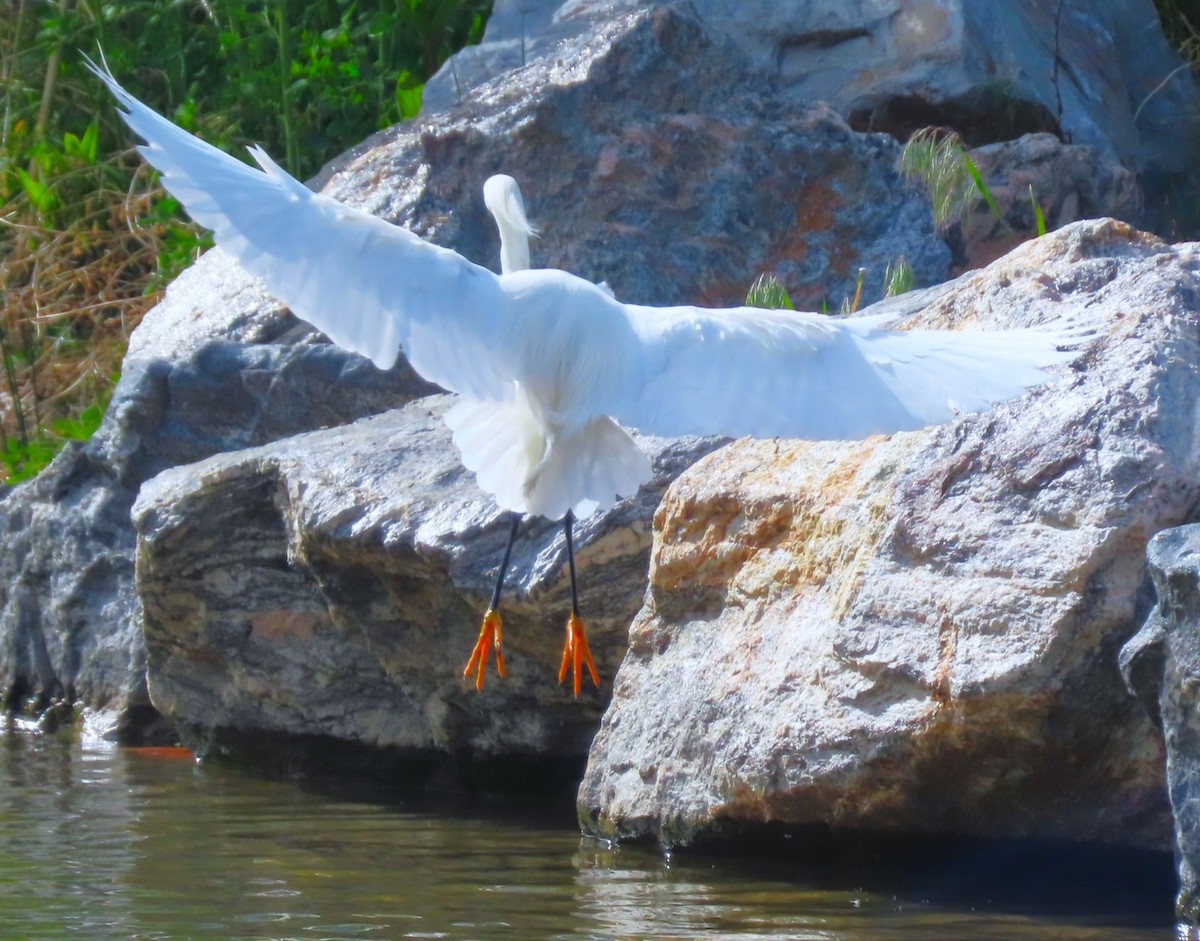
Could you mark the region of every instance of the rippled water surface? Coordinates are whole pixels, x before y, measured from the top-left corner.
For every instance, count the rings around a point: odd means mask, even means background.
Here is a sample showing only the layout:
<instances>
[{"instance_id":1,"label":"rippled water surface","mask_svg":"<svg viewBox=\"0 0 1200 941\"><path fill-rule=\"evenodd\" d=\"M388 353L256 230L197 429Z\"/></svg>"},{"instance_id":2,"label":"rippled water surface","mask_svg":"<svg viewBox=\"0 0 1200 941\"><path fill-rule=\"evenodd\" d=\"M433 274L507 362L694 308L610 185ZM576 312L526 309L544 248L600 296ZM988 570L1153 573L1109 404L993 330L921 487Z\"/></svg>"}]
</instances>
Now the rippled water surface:
<instances>
[{"instance_id":1,"label":"rippled water surface","mask_svg":"<svg viewBox=\"0 0 1200 941\"><path fill-rule=\"evenodd\" d=\"M1084 939L1132 941L1172 939L1170 866L1145 857L1095 873L1094 860L1062 860L989 861L982 876L973 866L947 867L925 876L883 871L822 876L793 864L674 857L635 847L612 850L577 835L567 808L537 819L458 810L437 812L333 797L288 782L262 780L227 768L196 764L185 753L81 746L39 736L11 735L0 739L0 939L304 939L762 939L865 941L869 939Z\"/></svg>"}]
</instances>

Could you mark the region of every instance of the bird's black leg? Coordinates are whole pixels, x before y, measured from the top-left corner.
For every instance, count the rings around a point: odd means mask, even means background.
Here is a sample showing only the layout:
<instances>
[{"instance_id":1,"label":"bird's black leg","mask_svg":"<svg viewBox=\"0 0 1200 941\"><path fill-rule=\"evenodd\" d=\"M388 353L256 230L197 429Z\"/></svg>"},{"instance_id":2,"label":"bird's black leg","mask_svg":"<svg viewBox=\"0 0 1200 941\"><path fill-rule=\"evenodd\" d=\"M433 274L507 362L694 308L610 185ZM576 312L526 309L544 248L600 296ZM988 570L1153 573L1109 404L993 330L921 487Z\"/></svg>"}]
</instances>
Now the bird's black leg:
<instances>
[{"instance_id":1,"label":"bird's black leg","mask_svg":"<svg viewBox=\"0 0 1200 941\"><path fill-rule=\"evenodd\" d=\"M589 647L583 622L579 614L576 576L572 535L573 513L569 510L564 518L564 531L566 542L570 582L572 607L566 630L566 639L559 674L559 683L564 680L570 667L573 678L573 694L578 697L582 683L582 668L586 665L594 684L599 687L599 679Z\"/></svg>"},{"instance_id":2,"label":"bird's black leg","mask_svg":"<svg viewBox=\"0 0 1200 941\"><path fill-rule=\"evenodd\" d=\"M497 672L502 677L506 676L502 648L502 619L498 611L503 584L520 521L519 514L513 514L510 532L499 569L495 586L489 606L485 614L477 641L463 675L468 677L473 670L477 673L475 684L477 691L482 690L484 683L488 651L495 648Z\"/></svg>"},{"instance_id":3,"label":"bird's black leg","mask_svg":"<svg viewBox=\"0 0 1200 941\"><path fill-rule=\"evenodd\" d=\"M576 574L573 547L572 527L574 518L572 511L568 510L564 518L564 529L569 569L572 611L572 615L578 617L579 613Z\"/></svg>"},{"instance_id":4,"label":"bird's black leg","mask_svg":"<svg viewBox=\"0 0 1200 941\"><path fill-rule=\"evenodd\" d=\"M520 514L513 513L509 537L501 561L493 594L489 606L489 610L496 610L499 605L503 583L509 563L513 546L517 535L520 521Z\"/></svg>"}]
</instances>

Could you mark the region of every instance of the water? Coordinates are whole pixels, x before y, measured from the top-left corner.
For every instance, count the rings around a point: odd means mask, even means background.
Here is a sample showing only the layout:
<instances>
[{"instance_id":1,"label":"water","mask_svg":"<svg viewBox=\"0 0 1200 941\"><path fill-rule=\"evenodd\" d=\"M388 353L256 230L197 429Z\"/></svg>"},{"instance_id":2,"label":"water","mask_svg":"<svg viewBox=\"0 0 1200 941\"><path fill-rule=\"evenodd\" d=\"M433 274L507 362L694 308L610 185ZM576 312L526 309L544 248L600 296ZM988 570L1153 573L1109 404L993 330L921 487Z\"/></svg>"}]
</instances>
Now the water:
<instances>
[{"instance_id":1,"label":"water","mask_svg":"<svg viewBox=\"0 0 1200 941\"><path fill-rule=\"evenodd\" d=\"M1162 941L1172 938L1170 861L1135 855L1107 866L1034 855L1015 867L991 860L992 875L980 878L971 865L941 867L937 874L803 870L795 863L664 856L647 848L610 848L576 834L568 806L532 820L513 813L425 809L342 798L288 781L265 780L224 767L196 764L186 753L79 745L47 736L0 736L0 939L103 941L396 939L737 939L820 939L824 941L947 941L967 938Z\"/></svg>"}]
</instances>

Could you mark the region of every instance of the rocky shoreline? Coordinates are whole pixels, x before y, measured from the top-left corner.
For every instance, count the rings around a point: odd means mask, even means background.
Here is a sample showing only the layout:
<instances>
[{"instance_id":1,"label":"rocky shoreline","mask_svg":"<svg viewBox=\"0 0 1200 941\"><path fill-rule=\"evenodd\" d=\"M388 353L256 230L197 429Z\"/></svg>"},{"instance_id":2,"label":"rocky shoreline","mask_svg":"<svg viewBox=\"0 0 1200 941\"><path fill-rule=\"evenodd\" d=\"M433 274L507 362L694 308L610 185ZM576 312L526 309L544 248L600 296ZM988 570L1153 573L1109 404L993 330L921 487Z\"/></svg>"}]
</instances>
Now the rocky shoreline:
<instances>
[{"instance_id":1,"label":"rocky shoreline","mask_svg":"<svg viewBox=\"0 0 1200 941\"><path fill-rule=\"evenodd\" d=\"M1041 22L1035 6L947 2L917 5L928 45L914 52L913 23L898 15L835 29L762 17L750 28L713 4L540 6L516 25L515 4L499 3L484 45L457 57L458 91L444 74L431 84L425 117L378 135L336 161L316 181L335 193L488 265L498 249L478 188L493 171L520 178L542 235L534 262L610 282L618 296L648 303L737 304L762 270L783 278L799 307L839 306L865 269L866 314L895 308L910 325L967 329L1037 325L1074 312L1100 320L1103 335L1078 362L1020 400L934 429L851 443L642 439L657 476L639 497L577 527L583 607L605 683L575 699L554 681L567 595L563 538L550 523L528 523L512 560L516 594L505 617L510 676L477 693L461 677L508 525L463 469L439 417L448 400L402 364L386 373L328 344L214 250L177 281L135 335L105 425L92 441L68 448L40 478L0 493L0 676L10 710L80 702L109 737L131 743L173 736L250 758L272 737L300 756L339 742L429 783L472 761L583 769L578 804L584 828L603 837L682 844L765 824L902 834L1071 841L1180 852L1180 918L1195 923L1199 855L1191 790L1195 531L1200 482L1196 418L1200 385L1200 245L1167 243L1144 233L1182 140L1200 129L1177 121L1163 146L1163 115L1200 113L1191 80L1156 97L1137 126L1071 95L1055 115L1039 49L1012 38ZM956 118L1004 200L1003 224L979 201L951 236L934 228L927 195L899 177L897 133L916 113ZM985 78L966 67L986 36L1035 81L1004 86L1030 120L989 139L966 104ZM803 38L821 32L886 52L888 79L832 78L829 47ZM1071 40L1081 76L1114 95L1110 62L1081 27ZM903 255L925 289L880 302L885 268ZM1123 60L1119 93L1132 102L1156 81L1142 53ZM1023 242L1030 180L1055 232ZM1148 2L1094 7L1111 30L1154 11ZM814 79L845 93L814 101Z\"/></svg>"}]
</instances>

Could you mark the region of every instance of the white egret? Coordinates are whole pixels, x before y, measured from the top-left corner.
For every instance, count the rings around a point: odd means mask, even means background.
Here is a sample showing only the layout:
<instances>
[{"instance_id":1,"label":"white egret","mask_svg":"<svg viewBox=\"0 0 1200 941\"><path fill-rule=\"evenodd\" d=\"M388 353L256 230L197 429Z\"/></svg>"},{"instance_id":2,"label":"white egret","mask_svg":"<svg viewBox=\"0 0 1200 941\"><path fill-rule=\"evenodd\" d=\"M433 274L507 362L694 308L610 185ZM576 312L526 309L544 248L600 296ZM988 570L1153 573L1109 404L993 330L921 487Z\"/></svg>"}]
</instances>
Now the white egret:
<instances>
[{"instance_id":1,"label":"white egret","mask_svg":"<svg viewBox=\"0 0 1200 941\"><path fill-rule=\"evenodd\" d=\"M584 666L597 682L576 600L571 521L631 495L651 476L650 463L621 424L659 435L709 435L849 439L924 427L1009 399L1047 378L1046 367L1073 359L1090 331L1076 323L1006 331L901 331L886 329L887 316L836 319L813 313L742 308L653 307L621 303L602 287L558 269L527 270L529 233L518 191L497 183L488 202L506 239L499 276L406 230L309 189L286 173L258 146L249 149L257 168L224 154L168 121L125 91L107 69L88 62L124 107L124 121L147 142L138 149L197 222L213 230L215 242L300 316L342 346L388 369L403 350L419 374L462 397L446 416L464 463L503 509L564 520L573 598L559 680L570 667L577 695ZM489 648L503 676L498 586L468 667L482 684Z\"/></svg>"}]
</instances>

